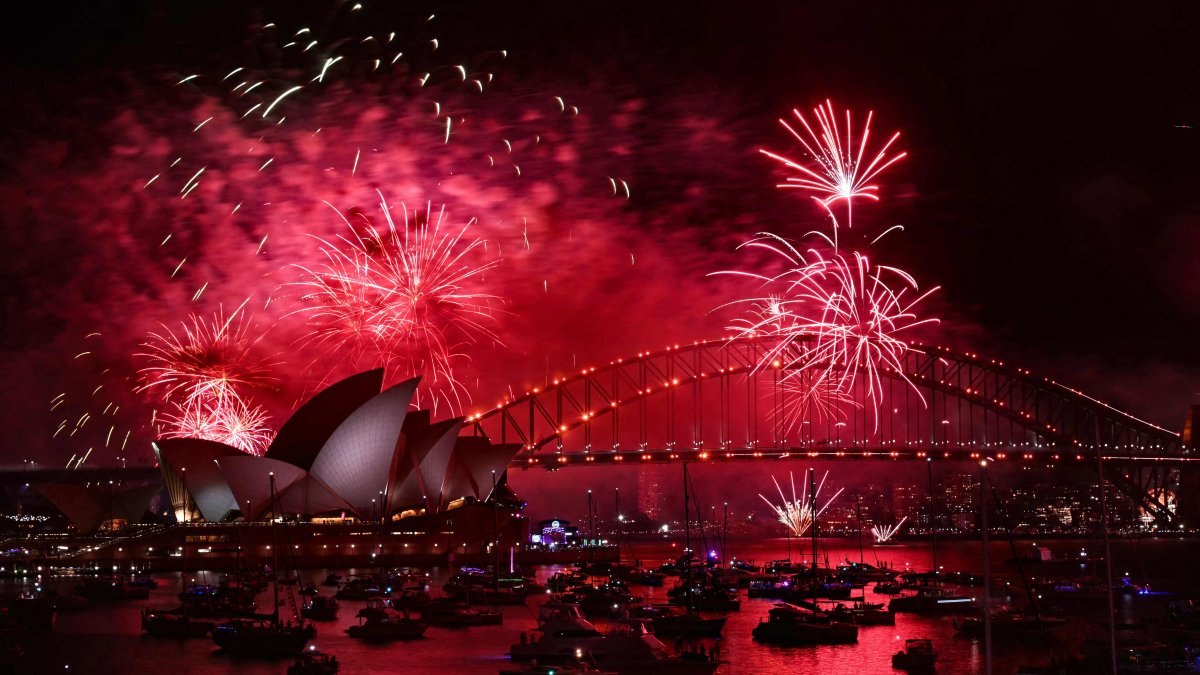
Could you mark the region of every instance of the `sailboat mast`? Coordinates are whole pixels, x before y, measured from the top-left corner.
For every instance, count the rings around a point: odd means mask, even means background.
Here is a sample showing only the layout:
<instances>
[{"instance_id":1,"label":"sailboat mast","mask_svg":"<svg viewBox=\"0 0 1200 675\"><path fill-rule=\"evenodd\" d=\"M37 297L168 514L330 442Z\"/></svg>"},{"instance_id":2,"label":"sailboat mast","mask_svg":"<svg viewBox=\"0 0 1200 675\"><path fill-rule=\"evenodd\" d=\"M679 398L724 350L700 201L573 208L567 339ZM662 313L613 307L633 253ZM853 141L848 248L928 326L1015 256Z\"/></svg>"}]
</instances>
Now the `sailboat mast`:
<instances>
[{"instance_id":1,"label":"sailboat mast","mask_svg":"<svg viewBox=\"0 0 1200 675\"><path fill-rule=\"evenodd\" d=\"M936 503L933 491L932 458L927 458L928 493L929 497L930 523L932 538L932 543L931 550L934 581L936 582L939 576L938 572L937 557L937 516Z\"/></svg>"},{"instance_id":2,"label":"sailboat mast","mask_svg":"<svg viewBox=\"0 0 1200 675\"><path fill-rule=\"evenodd\" d=\"M278 608L279 604L279 565L278 542L276 523L278 516L278 507L276 497L276 485L274 472L270 472L269 477L270 484L272 549L273 556L272 561L273 614L275 625L279 624Z\"/></svg>"},{"instance_id":3,"label":"sailboat mast","mask_svg":"<svg viewBox=\"0 0 1200 675\"><path fill-rule=\"evenodd\" d=\"M815 474L815 469L809 468L809 505L812 518L810 527L812 535L812 550L813 560L812 565L814 573L818 566L818 542L816 499Z\"/></svg>"},{"instance_id":4,"label":"sailboat mast","mask_svg":"<svg viewBox=\"0 0 1200 675\"><path fill-rule=\"evenodd\" d=\"M815 469L809 468L809 506L812 519L810 526L812 536L812 552L813 556L812 567L812 577L810 583L812 590L812 599L814 607L817 605L817 575L818 565L817 558L818 554L817 545L817 521L816 502Z\"/></svg>"},{"instance_id":5,"label":"sailboat mast","mask_svg":"<svg viewBox=\"0 0 1200 675\"><path fill-rule=\"evenodd\" d=\"M856 522L858 533L858 540L860 552L860 575L862 572L864 563L863 530L861 516L861 493L856 491L855 499L856 511ZM862 601L865 607L866 597L866 583L864 578L862 593Z\"/></svg>"},{"instance_id":6,"label":"sailboat mast","mask_svg":"<svg viewBox=\"0 0 1200 675\"><path fill-rule=\"evenodd\" d=\"M685 537L685 553L690 552L691 548L690 539L690 511L689 504L690 500L688 482L688 470L687 463L683 463L683 470L684 496L684 503L685 511L684 515Z\"/></svg>"},{"instance_id":7,"label":"sailboat mast","mask_svg":"<svg viewBox=\"0 0 1200 675\"><path fill-rule=\"evenodd\" d=\"M993 670L992 657L992 630L990 584L990 569L987 510L988 463L985 459L980 462L980 491L981 513L982 552L983 574L984 578L983 595L984 649L985 675L992 675Z\"/></svg>"}]
</instances>

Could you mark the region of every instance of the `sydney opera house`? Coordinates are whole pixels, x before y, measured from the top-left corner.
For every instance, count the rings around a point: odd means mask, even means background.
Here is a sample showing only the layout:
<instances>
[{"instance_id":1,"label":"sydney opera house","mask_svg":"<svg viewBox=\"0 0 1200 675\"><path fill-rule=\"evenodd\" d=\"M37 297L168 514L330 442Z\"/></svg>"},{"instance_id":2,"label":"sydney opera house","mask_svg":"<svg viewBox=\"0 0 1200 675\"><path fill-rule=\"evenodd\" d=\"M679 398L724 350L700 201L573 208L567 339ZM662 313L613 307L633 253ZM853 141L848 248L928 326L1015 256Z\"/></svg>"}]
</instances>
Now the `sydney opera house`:
<instances>
[{"instance_id":1,"label":"sydney opera house","mask_svg":"<svg viewBox=\"0 0 1200 675\"><path fill-rule=\"evenodd\" d=\"M257 520L267 515L304 518L327 516L364 520L438 514L464 505L487 501L494 491L504 492L498 482L520 446L493 444L483 437L461 436L463 418L432 422L428 411L410 408L419 381L413 378L381 391L383 370L371 370L343 380L318 393L291 416L261 458L217 442L183 438L156 441L154 449L177 520L187 522L199 519L212 523L234 519Z\"/></svg>"},{"instance_id":2,"label":"sydney opera house","mask_svg":"<svg viewBox=\"0 0 1200 675\"><path fill-rule=\"evenodd\" d=\"M262 523L282 521L291 553L320 565L355 564L381 554L398 561L435 562L449 557L490 559L500 551L513 551L527 539L528 522L521 514L521 503L505 484L504 472L521 446L491 443L487 438L462 434L463 418L432 422L429 411L411 407L418 382L415 378L384 389L382 369L354 375L319 392L289 418L261 458L215 441L189 438L161 439L152 444L163 484L101 493L67 485L45 485L39 490L85 533L109 517L135 522L153 497L164 494L181 527L167 528L129 542L104 555L132 560L163 558L165 567L189 545L187 555L204 557L213 568L231 563L232 558L268 556L276 533Z\"/></svg>"}]
</instances>

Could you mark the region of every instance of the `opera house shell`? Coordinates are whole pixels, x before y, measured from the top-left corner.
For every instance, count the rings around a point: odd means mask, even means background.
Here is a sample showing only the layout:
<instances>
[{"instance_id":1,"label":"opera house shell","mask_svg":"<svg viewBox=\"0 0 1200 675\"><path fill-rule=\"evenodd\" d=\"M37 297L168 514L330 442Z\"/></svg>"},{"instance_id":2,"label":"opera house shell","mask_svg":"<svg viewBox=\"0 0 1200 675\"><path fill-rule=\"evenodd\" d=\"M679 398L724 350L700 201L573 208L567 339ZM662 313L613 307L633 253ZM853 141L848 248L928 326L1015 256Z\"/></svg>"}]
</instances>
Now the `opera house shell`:
<instances>
[{"instance_id":1,"label":"opera house shell","mask_svg":"<svg viewBox=\"0 0 1200 675\"><path fill-rule=\"evenodd\" d=\"M372 370L352 376L317 393L285 423L263 457L256 457L221 443L196 439L165 439L154 442L154 450L177 521L222 522L240 517L248 520L277 515L309 517L332 514L366 520L403 513L436 514L459 504L487 500L520 446L511 444L498 445L480 437L460 436L463 418L432 422L428 411L411 408L418 381L414 378L382 390L383 370Z\"/></svg>"}]
</instances>

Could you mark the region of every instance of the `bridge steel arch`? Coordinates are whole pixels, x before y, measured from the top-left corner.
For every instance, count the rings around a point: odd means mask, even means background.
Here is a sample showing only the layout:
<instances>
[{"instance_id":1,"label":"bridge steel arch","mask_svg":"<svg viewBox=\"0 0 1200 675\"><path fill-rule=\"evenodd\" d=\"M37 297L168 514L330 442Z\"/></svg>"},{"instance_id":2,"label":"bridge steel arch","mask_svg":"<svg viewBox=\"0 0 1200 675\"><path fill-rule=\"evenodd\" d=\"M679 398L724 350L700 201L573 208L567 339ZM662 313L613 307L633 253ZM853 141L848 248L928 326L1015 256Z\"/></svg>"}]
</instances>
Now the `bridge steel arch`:
<instances>
[{"instance_id":1,"label":"bridge steel arch","mask_svg":"<svg viewBox=\"0 0 1200 675\"><path fill-rule=\"evenodd\" d=\"M520 443L522 450L509 467L558 469L566 466L621 463L782 459L976 461L983 459L1049 465L1103 461L1106 479L1162 525L1173 527L1178 520L1175 500L1184 476L1200 458L1179 434L1119 410L1074 389L999 360L912 342L898 370L881 370L882 386L872 394L862 376L847 397L800 401L797 388L805 388L815 369L790 369L779 362L761 365L775 343L759 337L677 345L573 372L467 418L472 433L500 443Z\"/></svg>"}]
</instances>

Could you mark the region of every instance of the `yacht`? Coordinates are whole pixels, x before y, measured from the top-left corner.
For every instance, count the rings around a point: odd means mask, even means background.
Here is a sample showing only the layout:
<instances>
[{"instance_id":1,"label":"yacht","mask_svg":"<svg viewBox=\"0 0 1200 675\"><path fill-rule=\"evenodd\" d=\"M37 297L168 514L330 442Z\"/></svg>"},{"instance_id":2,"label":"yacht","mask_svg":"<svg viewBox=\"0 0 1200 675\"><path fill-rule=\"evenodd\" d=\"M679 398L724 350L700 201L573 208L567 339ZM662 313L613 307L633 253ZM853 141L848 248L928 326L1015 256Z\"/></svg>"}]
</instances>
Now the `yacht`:
<instances>
[{"instance_id":1,"label":"yacht","mask_svg":"<svg viewBox=\"0 0 1200 675\"><path fill-rule=\"evenodd\" d=\"M301 616L307 619L321 621L331 621L336 620L339 606L337 599L329 596L318 596L312 596L310 601L301 609Z\"/></svg>"},{"instance_id":2,"label":"yacht","mask_svg":"<svg viewBox=\"0 0 1200 675\"><path fill-rule=\"evenodd\" d=\"M1029 611L1002 610L991 613L991 631L994 636L1022 635L1027 636L1037 636L1062 627L1066 622L1065 618ZM985 631L985 622L980 616L957 618L953 623L956 633L976 637L982 636Z\"/></svg>"},{"instance_id":3,"label":"yacht","mask_svg":"<svg viewBox=\"0 0 1200 675\"><path fill-rule=\"evenodd\" d=\"M360 639L367 641L387 641L416 639L422 637L429 625L421 621L405 617L391 611L366 613L360 612L359 624L349 627L346 631L351 638Z\"/></svg>"},{"instance_id":4,"label":"yacht","mask_svg":"<svg viewBox=\"0 0 1200 675\"><path fill-rule=\"evenodd\" d=\"M905 643L905 649L892 655L892 668L908 672L932 672L938 655L931 640L925 639L908 639Z\"/></svg>"},{"instance_id":5,"label":"yacht","mask_svg":"<svg viewBox=\"0 0 1200 675\"><path fill-rule=\"evenodd\" d=\"M234 654L247 655L276 656L296 654L303 650L305 644L316 635L316 630L310 625L285 625L273 618L269 620L259 619L239 619L217 625L212 632L212 638L221 650Z\"/></svg>"},{"instance_id":6,"label":"yacht","mask_svg":"<svg viewBox=\"0 0 1200 675\"><path fill-rule=\"evenodd\" d=\"M215 622L195 619L188 616L183 607L175 610L162 610L144 609L141 616L141 629L151 636L175 638L204 637L210 634L216 626Z\"/></svg>"},{"instance_id":7,"label":"yacht","mask_svg":"<svg viewBox=\"0 0 1200 675\"><path fill-rule=\"evenodd\" d=\"M761 621L752 631L753 639L762 643L781 645L804 645L849 644L856 643L858 639L858 627L851 623L833 620L826 614L787 603L778 603L769 611L767 621Z\"/></svg>"},{"instance_id":8,"label":"yacht","mask_svg":"<svg viewBox=\"0 0 1200 675\"><path fill-rule=\"evenodd\" d=\"M539 616L539 635L531 641L524 640L510 647L510 656L515 661L536 661L540 664L570 664L578 660L580 654L590 654L600 668L626 675L653 673L657 675L712 675L720 664L716 661L685 658L670 655L665 645L654 635L651 621L646 619L625 619L614 622L607 633L602 633L586 620L577 606L561 603L545 603Z\"/></svg>"},{"instance_id":9,"label":"yacht","mask_svg":"<svg viewBox=\"0 0 1200 675\"><path fill-rule=\"evenodd\" d=\"M936 586L923 586L915 589L915 593L900 595L891 600L888 607L892 612L908 612L921 614L940 613L948 613L973 611L972 598L960 595L948 589Z\"/></svg>"}]
</instances>

